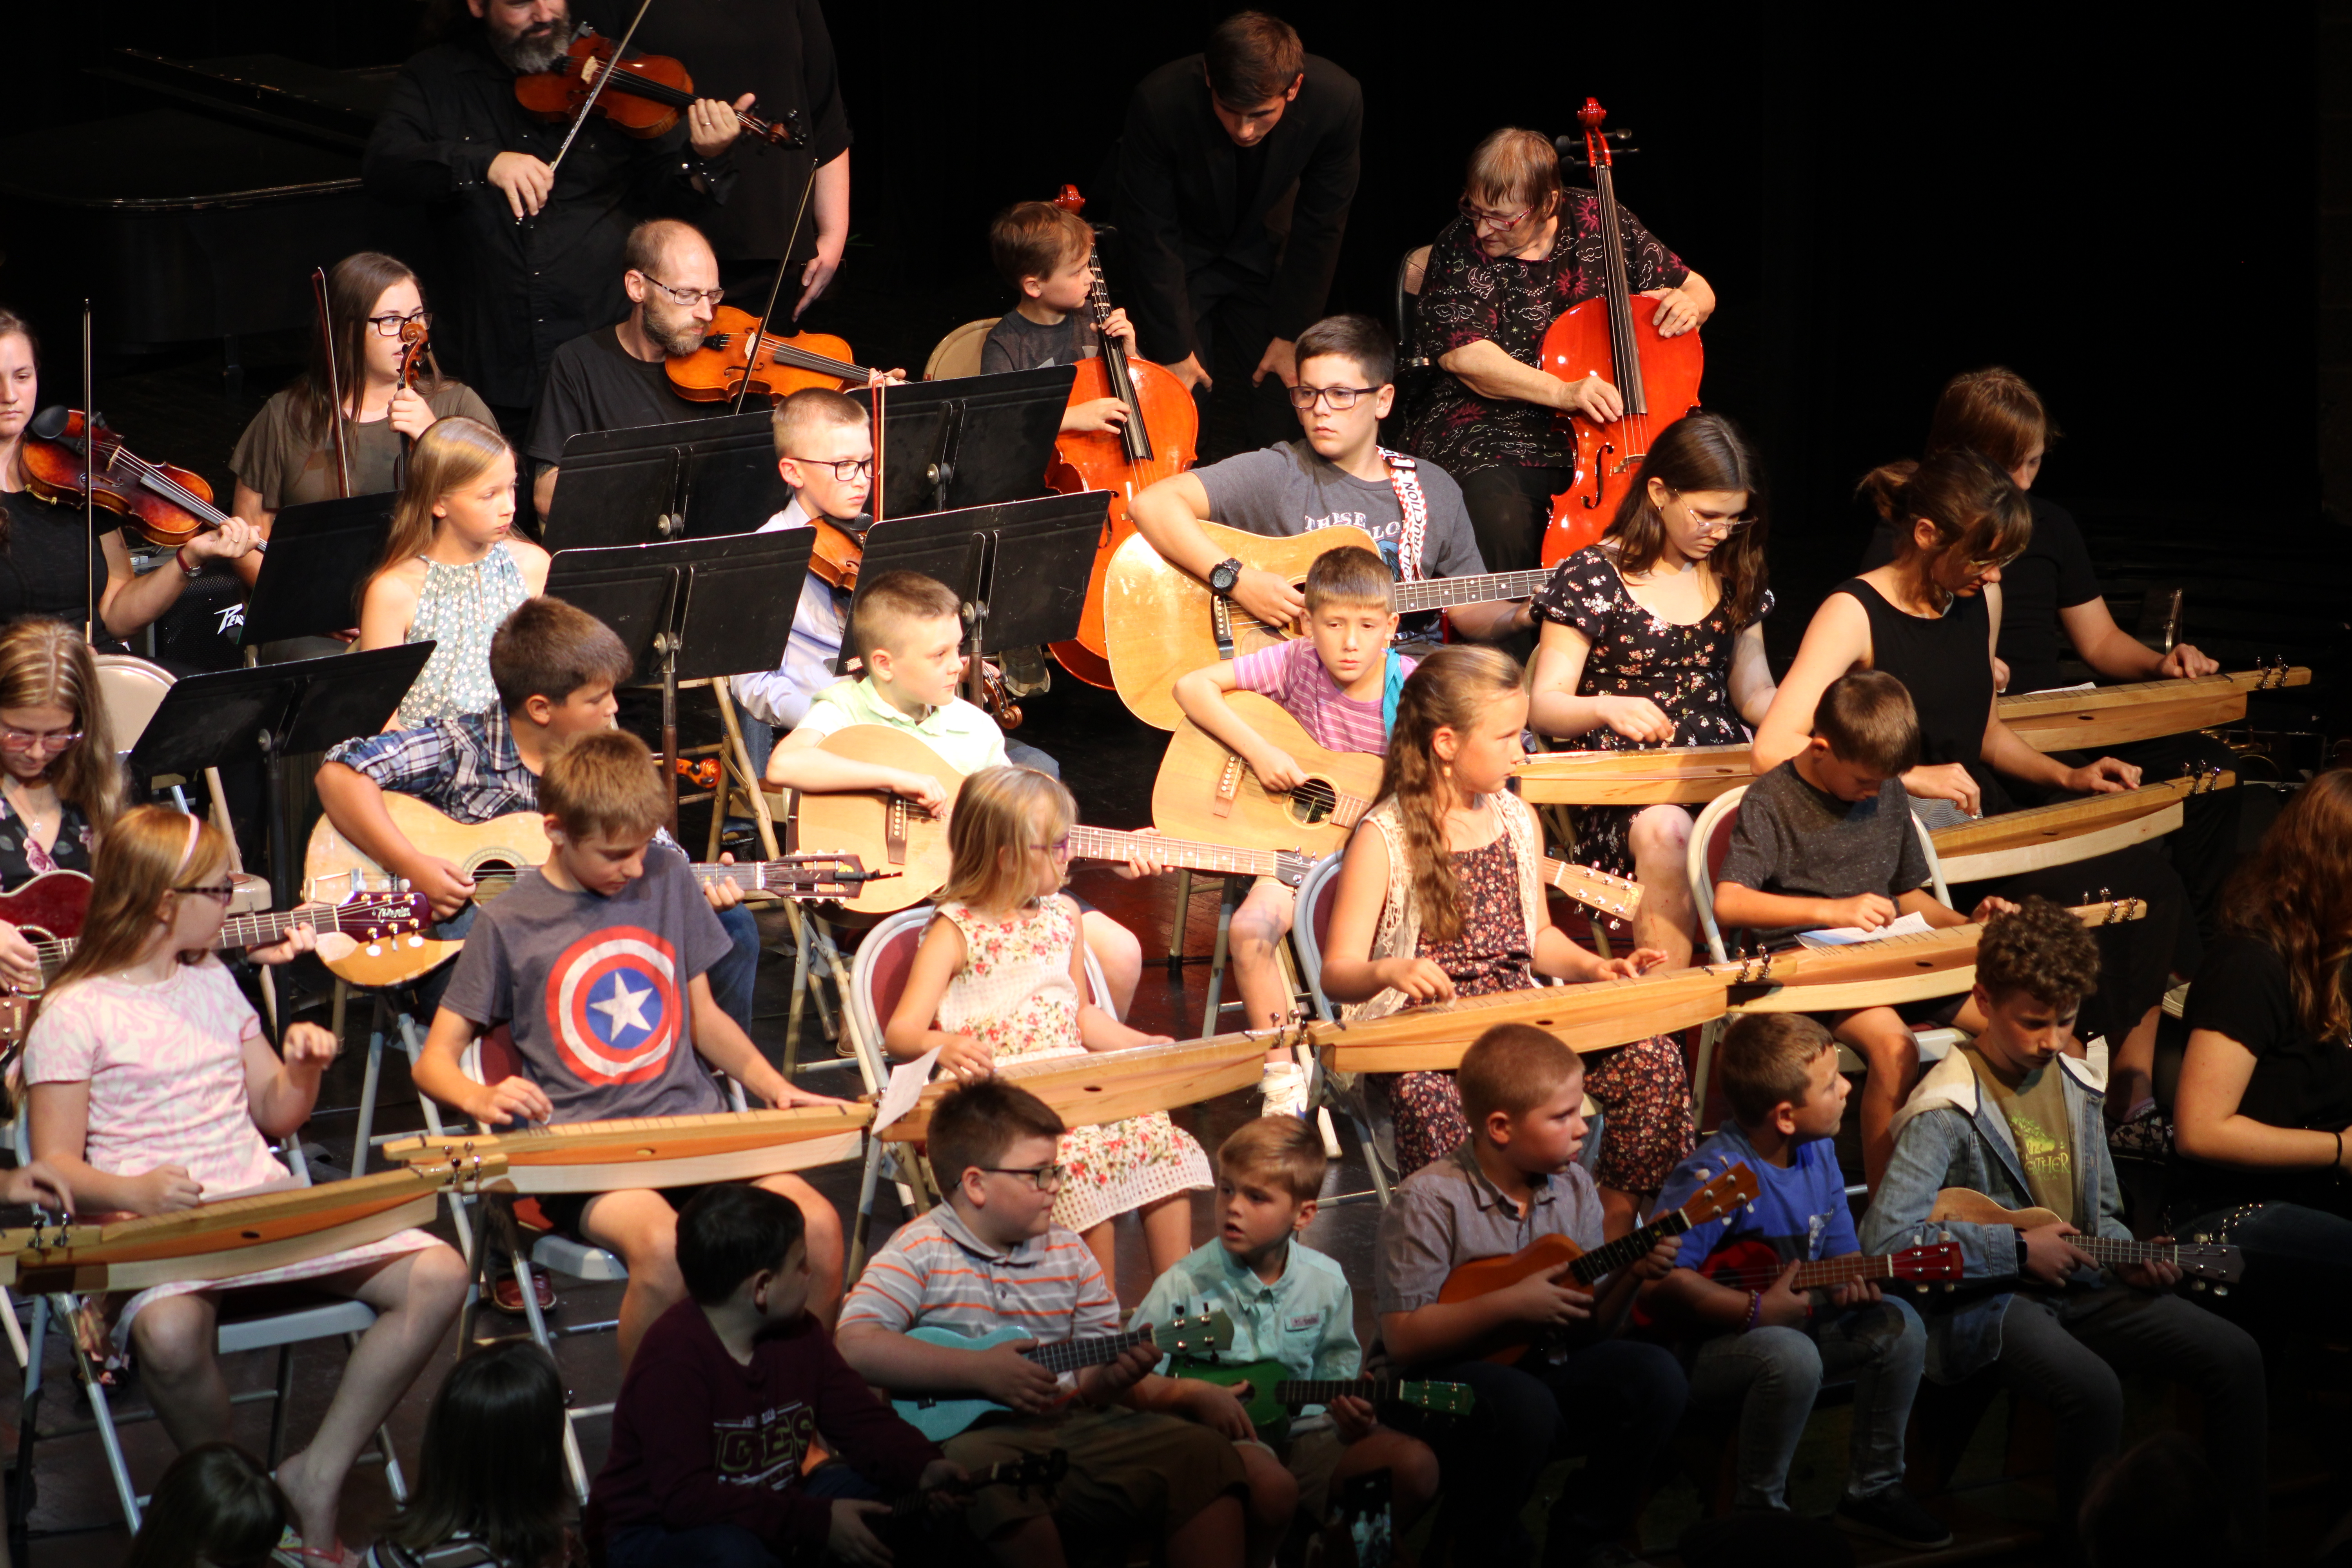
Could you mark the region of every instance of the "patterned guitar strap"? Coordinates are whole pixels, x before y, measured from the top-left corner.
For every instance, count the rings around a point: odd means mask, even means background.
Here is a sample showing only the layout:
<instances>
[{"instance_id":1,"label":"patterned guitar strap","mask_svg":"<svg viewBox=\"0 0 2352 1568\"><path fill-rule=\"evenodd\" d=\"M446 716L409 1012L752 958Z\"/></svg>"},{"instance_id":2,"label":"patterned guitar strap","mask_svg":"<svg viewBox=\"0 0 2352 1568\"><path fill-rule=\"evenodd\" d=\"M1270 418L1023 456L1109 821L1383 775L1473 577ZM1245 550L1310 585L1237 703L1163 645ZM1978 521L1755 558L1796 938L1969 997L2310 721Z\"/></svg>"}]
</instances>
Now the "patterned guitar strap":
<instances>
[{"instance_id":1,"label":"patterned guitar strap","mask_svg":"<svg viewBox=\"0 0 2352 1568\"><path fill-rule=\"evenodd\" d=\"M1391 482L1403 519L1394 556L1389 563L1400 581L1417 581L1423 577L1423 549L1428 521L1425 496L1415 471L1415 459L1407 455L1379 447L1380 453L1388 466Z\"/></svg>"}]
</instances>

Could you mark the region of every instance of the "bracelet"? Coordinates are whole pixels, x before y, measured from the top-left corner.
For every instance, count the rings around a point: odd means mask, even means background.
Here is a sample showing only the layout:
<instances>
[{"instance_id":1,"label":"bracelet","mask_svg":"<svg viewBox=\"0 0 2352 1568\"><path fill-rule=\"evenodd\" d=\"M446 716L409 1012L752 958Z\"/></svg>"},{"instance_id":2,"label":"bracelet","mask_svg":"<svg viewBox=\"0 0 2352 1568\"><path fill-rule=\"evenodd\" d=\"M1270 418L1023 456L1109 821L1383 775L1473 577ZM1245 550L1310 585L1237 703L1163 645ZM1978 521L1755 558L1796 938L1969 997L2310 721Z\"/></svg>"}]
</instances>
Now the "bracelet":
<instances>
[{"instance_id":1,"label":"bracelet","mask_svg":"<svg viewBox=\"0 0 2352 1568\"><path fill-rule=\"evenodd\" d=\"M1743 1333L1751 1331L1757 1327L1760 1315L1761 1291L1750 1290L1750 1306L1741 1330Z\"/></svg>"},{"instance_id":2,"label":"bracelet","mask_svg":"<svg viewBox=\"0 0 2352 1568\"><path fill-rule=\"evenodd\" d=\"M192 567L185 560L184 545L175 550L174 556L175 562L185 577L193 579L200 575L203 570L201 563Z\"/></svg>"}]
</instances>

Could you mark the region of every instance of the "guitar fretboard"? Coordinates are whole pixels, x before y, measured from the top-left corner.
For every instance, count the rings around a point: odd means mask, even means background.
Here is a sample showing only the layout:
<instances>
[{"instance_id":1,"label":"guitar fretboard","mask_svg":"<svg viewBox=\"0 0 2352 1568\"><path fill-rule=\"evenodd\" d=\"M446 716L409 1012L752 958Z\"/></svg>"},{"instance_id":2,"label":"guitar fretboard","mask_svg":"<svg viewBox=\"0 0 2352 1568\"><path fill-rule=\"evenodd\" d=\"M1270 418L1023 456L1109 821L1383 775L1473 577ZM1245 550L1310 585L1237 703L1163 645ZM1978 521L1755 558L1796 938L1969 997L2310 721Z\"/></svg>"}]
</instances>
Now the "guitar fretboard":
<instances>
[{"instance_id":1,"label":"guitar fretboard","mask_svg":"<svg viewBox=\"0 0 2352 1568\"><path fill-rule=\"evenodd\" d=\"M1488 601L1526 598L1538 591L1552 574L1549 568L1395 583L1392 593L1393 609L1402 615Z\"/></svg>"},{"instance_id":2,"label":"guitar fretboard","mask_svg":"<svg viewBox=\"0 0 2352 1568\"><path fill-rule=\"evenodd\" d=\"M1274 852L1075 825L1068 831L1073 858L1122 861L1139 848L1167 866L1235 875L1278 876L1278 856Z\"/></svg>"},{"instance_id":3,"label":"guitar fretboard","mask_svg":"<svg viewBox=\"0 0 2352 1568\"><path fill-rule=\"evenodd\" d=\"M1295 1408L1307 1405L1328 1405L1341 1397L1360 1398L1379 1404L1394 1398L1399 1380L1387 1377L1364 1376L1351 1379L1324 1380L1284 1380L1276 1384L1273 1394L1276 1403Z\"/></svg>"},{"instance_id":4,"label":"guitar fretboard","mask_svg":"<svg viewBox=\"0 0 2352 1568\"><path fill-rule=\"evenodd\" d=\"M2067 1243L2105 1265L2157 1262L2183 1266L2182 1247L2177 1243L2159 1244L2078 1234L2065 1238Z\"/></svg>"},{"instance_id":5,"label":"guitar fretboard","mask_svg":"<svg viewBox=\"0 0 2352 1568\"><path fill-rule=\"evenodd\" d=\"M285 939L297 927L309 925L319 931L390 931L406 920L406 908L396 904L381 910L311 908L231 917L226 921L211 944L214 951L271 945ZM78 947L78 937L45 941L34 944L45 980L51 980Z\"/></svg>"},{"instance_id":6,"label":"guitar fretboard","mask_svg":"<svg viewBox=\"0 0 2352 1568\"><path fill-rule=\"evenodd\" d=\"M1576 1259L1570 1269L1580 1283L1589 1285L1644 1256L1661 1239L1680 1236L1691 1227L1692 1221L1679 1209L1611 1243L1591 1250Z\"/></svg>"},{"instance_id":7,"label":"guitar fretboard","mask_svg":"<svg viewBox=\"0 0 2352 1568\"><path fill-rule=\"evenodd\" d=\"M1152 1330L1148 1327L1108 1336L1066 1341L1036 1346L1022 1353L1026 1358L1057 1374L1113 1362L1131 1348L1152 1341Z\"/></svg>"}]
</instances>

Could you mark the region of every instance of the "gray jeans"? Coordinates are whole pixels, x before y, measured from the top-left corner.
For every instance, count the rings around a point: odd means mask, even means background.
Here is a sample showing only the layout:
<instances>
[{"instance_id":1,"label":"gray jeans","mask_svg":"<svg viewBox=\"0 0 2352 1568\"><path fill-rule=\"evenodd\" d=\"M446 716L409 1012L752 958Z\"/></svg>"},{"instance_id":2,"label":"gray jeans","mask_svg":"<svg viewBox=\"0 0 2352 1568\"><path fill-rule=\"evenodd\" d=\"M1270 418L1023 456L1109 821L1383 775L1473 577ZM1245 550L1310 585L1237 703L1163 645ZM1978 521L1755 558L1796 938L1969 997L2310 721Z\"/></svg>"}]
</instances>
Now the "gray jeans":
<instances>
[{"instance_id":1,"label":"gray jeans","mask_svg":"<svg viewBox=\"0 0 2352 1568\"><path fill-rule=\"evenodd\" d=\"M1847 1495L1859 1499L1883 1490L1904 1476L1904 1431L1923 1369L1926 1343L1922 1322L1907 1302L1893 1299L1816 1316L1807 1329L1768 1327L1717 1336L1700 1345L1690 1375L1693 1402L1704 1407L1739 1406L1736 1507L1784 1509L1787 1474L1822 1383L1851 1374L1855 1381Z\"/></svg>"}]
</instances>

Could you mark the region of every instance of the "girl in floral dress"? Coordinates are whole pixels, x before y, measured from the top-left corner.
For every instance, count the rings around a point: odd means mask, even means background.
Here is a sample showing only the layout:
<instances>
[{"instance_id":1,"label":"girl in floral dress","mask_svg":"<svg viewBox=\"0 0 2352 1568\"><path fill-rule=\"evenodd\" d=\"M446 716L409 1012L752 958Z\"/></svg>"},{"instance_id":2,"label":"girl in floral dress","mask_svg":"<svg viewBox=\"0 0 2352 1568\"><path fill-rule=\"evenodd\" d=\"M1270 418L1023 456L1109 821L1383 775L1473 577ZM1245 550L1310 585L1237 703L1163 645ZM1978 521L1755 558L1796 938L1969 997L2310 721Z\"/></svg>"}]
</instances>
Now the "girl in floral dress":
<instances>
[{"instance_id":1,"label":"girl in floral dress","mask_svg":"<svg viewBox=\"0 0 2352 1568\"><path fill-rule=\"evenodd\" d=\"M1146 1036L1088 1000L1076 903L1060 891L1066 876L1075 800L1056 780L1027 768L999 766L981 770L963 782L950 822L952 869L884 1037L892 1056L909 1059L938 1047L940 1069L958 1077L984 1076L1004 1062L1168 1043L1169 1037ZM1071 1129L1060 1141L1061 1185L1052 1220L1083 1236L1109 1281L1114 1280L1113 1218L1132 1209L1140 1212L1154 1277L1192 1250L1189 1192L1213 1186L1202 1146L1160 1111L1124 1121Z\"/></svg>"},{"instance_id":2,"label":"girl in floral dress","mask_svg":"<svg viewBox=\"0 0 2352 1568\"><path fill-rule=\"evenodd\" d=\"M1339 876L1322 975L1324 992L1346 1008L1348 1021L1384 1016L1408 1005L1533 987L1539 974L1577 981L1634 977L1664 961L1654 950L1605 961L1578 946L1549 921L1540 873L1541 844L1533 812L1505 787L1525 755L1520 738L1528 712L1517 666L1504 654L1471 645L1448 645L1428 658L1404 684L1386 759L1380 801L1350 840ZM1469 1135L1454 1073L1413 1072L1397 1076L1389 1086L1398 1169L1406 1175L1449 1152ZM1622 1047L1614 1054L1645 1051L1671 1056L1679 1082L1680 1055L1671 1043L1654 1040ZM1601 1154L1620 1136L1616 1110L1601 1102L1610 1116ZM1681 1141L1667 1168L1685 1151L1689 1136L1686 1097L1682 1107Z\"/></svg>"},{"instance_id":3,"label":"girl in floral dress","mask_svg":"<svg viewBox=\"0 0 2352 1568\"><path fill-rule=\"evenodd\" d=\"M123 780L89 648L77 631L56 620L26 619L0 629L0 886L13 891L33 878L58 870L89 873L99 837L123 807ZM0 921L0 981L30 991L42 984L34 949L14 926Z\"/></svg>"}]
</instances>

